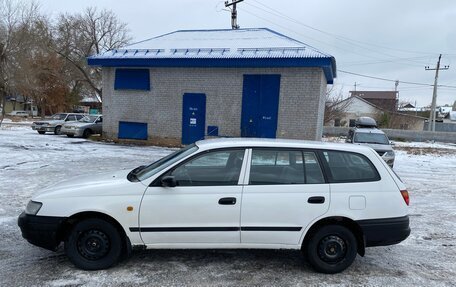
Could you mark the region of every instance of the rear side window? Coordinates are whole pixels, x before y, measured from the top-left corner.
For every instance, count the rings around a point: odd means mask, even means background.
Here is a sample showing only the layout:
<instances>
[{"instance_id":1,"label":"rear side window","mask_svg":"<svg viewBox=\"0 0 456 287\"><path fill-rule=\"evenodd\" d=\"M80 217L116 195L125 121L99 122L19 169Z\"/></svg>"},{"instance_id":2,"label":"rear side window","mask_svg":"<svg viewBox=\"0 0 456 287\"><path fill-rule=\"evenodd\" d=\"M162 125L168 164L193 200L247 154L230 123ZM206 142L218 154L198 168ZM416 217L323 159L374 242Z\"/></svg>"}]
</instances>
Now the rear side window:
<instances>
[{"instance_id":1,"label":"rear side window","mask_svg":"<svg viewBox=\"0 0 456 287\"><path fill-rule=\"evenodd\" d=\"M323 151L323 158L326 162L330 173L330 181L335 183L344 182L361 182L376 181L381 180L377 170L367 157L363 155L355 153L339 151Z\"/></svg>"},{"instance_id":2,"label":"rear side window","mask_svg":"<svg viewBox=\"0 0 456 287\"><path fill-rule=\"evenodd\" d=\"M249 185L266 185L289 184L309 184L324 183L323 175L315 154L312 152L303 152L299 150L287 150L253 149L249 180Z\"/></svg>"}]
</instances>

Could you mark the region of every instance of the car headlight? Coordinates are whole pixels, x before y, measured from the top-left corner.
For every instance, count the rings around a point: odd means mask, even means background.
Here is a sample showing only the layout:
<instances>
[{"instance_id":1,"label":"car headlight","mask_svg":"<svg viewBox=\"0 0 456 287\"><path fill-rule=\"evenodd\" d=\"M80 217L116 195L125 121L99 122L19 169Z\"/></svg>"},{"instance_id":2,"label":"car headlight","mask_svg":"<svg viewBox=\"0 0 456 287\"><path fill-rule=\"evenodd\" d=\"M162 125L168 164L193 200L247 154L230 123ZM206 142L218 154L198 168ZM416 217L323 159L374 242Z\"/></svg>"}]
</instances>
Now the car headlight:
<instances>
[{"instance_id":1,"label":"car headlight","mask_svg":"<svg viewBox=\"0 0 456 287\"><path fill-rule=\"evenodd\" d=\"M32 215L36 215L42 206L42 204L41 202L37 202L30 200L27 205L25 211L26 214Z\"/></svg>"},{"instance_id":2,"label":"car headlight","mask_svg":"<svg viewBox=\"0 0 456 287\"><path fill-rule=\"evenodd\" d=\"M392 157L396 156L395 155L394 151L388 151L383 155L385 156Z\"/></svg>"}]
</instances>

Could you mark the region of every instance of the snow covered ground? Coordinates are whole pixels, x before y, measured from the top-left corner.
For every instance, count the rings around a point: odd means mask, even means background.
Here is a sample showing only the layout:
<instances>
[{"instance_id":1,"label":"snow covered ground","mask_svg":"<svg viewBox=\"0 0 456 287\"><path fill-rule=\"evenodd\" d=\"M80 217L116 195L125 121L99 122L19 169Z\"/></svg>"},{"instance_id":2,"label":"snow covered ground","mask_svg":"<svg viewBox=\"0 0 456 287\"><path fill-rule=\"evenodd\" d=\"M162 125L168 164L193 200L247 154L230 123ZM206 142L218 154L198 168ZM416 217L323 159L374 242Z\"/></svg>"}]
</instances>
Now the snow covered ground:
<instances>
[{"instance_id":1,"label":"snow covered ground","mask_svg":"<svg viewBox=\"0 0 456 287\"><path fill-rule=\"evenodd\" d=\"M299 253L294 251L240 250L156 250L134 252L133 257L110 270L89 272L78 270L66 259L62 249L52 252L30 245L22 238L16 221L30 197L40 189L57 181L79 175L134 167L156 160L172 151L165 148L129 146L95 142L52 135L39 135L28 127L7 124L0 129L0 286L84 286L111 285L115 286L150 285L155 286L172 285L273 286L304 286L308 285L337 286L345 285L376 286L455 286L456 276L456 146L449 144L427 143L396 143L396 170L408 187L411 198L410 210L412 233L407 240L398 245L385 247L367 248L365 257L358 257L352 267L340 274L324 275L313 272Z\"/></svg>"}]
</instances>

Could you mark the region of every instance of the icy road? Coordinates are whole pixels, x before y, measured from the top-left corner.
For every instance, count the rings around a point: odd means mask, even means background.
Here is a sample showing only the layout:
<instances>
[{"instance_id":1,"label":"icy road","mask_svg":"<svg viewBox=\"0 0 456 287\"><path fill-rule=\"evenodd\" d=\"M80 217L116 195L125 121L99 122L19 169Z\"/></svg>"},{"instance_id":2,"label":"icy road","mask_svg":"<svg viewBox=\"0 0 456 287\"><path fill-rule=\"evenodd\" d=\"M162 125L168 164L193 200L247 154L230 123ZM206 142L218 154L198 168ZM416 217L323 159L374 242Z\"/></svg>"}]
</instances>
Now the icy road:
<instances>
[{"instance_id":1,"label":"icy road","mask_svg":"<svg viewBox=\"0 0 456 287\"><path fill-rule=\"evenodd\" d=\"M3 126L0 130L0 286L167 286L200 285L237 286L305 286L310 285L333 286L456 286L456 146L446 144L398 143L395 169L407 185L411 198L410 214L412 233L407 240L398 245L386 247L367 248L365 257L358 256L353 266L341 274L324 275L313 272L297 251L228 250L162 250L136 251L130 259L109 270L87 272L76 269L66 258L61 248L55 253L31 245L24 240L17 225L17 216L21 213L30 197L40 189L55 182L79 175L134 167L157 160L172 151L164 148L114 145L52 135L39 135L28 127Z\"/></svg>"}]
</instances>

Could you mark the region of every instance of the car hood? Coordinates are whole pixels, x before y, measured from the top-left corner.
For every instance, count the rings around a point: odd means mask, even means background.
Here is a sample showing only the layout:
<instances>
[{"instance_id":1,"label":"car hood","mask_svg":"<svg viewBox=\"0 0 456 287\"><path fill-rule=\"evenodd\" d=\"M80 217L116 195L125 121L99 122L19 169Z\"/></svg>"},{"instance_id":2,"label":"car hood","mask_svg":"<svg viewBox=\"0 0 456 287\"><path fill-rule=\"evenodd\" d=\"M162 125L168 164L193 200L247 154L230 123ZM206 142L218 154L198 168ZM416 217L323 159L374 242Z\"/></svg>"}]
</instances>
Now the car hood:
<instances>
[{"instance_id":1,"label":"car hood","mask_svg":"<svg viewBox=\"0 0 456 287\"><path fill-rule=\"evenodd\" d=\"M36 124L43 124L47 123L48 124L52 124L50 125L55 124L61 123L64 121L62 120L44 120L40 121L35 121Z\"/></svg>"},{"instance_id":2,"label":"car hood","mask_svg":"<svg viewBox=\"0 0 456 287\"><path fill-rule=\"evenodd\" d=\"M31 200L39 201L54 198L83 197L98 196L129 194L133 190L145 190L146 186L140 182L131 182L127 180L127 176L131 169L103 173L87 176L82 176L76 177L70 180L63 181L42 190Z\"/></svg>"},{"instance_id":3,"label":"car hood","mask_svg":"<svg viewBox=\"0 0 456 287\"><path fill-rule=\"evenodd\" d=\"M389 151L393 150L391 145L385 144L379 144L361 143L356 143L354 144L366 146L370 147L376 151Z\"/></svg>"}]
</instances>

